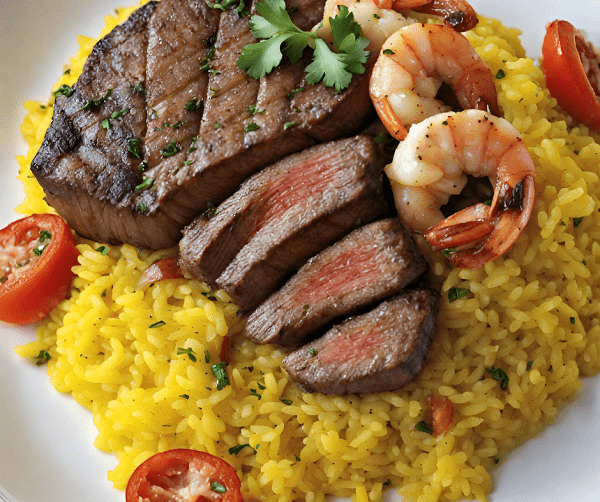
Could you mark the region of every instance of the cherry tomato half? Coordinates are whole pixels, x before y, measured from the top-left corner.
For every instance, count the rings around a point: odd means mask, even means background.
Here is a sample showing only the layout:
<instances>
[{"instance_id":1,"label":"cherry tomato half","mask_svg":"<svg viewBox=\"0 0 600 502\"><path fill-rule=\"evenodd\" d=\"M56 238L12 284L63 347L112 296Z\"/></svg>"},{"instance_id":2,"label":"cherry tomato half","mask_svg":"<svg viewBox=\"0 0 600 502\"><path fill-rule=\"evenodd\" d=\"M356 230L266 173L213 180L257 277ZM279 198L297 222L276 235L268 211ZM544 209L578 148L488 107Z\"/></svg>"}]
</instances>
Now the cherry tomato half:
<instances>
[{"instance_id":1,"label":"cherry tomato half","mask_svg":"<svg viewBox=\"0 0 600 502\"><path fill-rule=\"evenodd\" d=\"M74 275L70 268L77 264L78 252L74 238L70 229L61 217L53 214L37 214L15 221L0 231L0 320L10 323L21 324L38 321L47 315L60 301L68 296L71 281Z\"/></svg>"},{"instance_id":2,"label":"cherry tomato half","mask_svg":"<svg viewBox=\"0 0 600 502\"><path fill-rule=\"evenodd\" d=\"M241 491L241 483L233 467L224 460L205 452L187 449L174 449L158 453L139 465L130 478L126 490L126 502L168 502L172 501L185 502L202 502L211 501L234 502L243 502Z\"/></svg>"},{"instance_id":3,"label":"cherry tomato half","mask_svg":"<svg viewBox=\"0 0 600 502\"><path fill-rule=\"evenodd\" d=\"M575 27L567 21L557 20L547 25L542 48L543 61L542 65L545 75L547 87L560 106L576 120L600 131L600 103L597 97L596 91L590 82L590 76L598 78L598 64L600 60ZM588 71L584 66L585 59Z\"/></svg>"}]
</instances>

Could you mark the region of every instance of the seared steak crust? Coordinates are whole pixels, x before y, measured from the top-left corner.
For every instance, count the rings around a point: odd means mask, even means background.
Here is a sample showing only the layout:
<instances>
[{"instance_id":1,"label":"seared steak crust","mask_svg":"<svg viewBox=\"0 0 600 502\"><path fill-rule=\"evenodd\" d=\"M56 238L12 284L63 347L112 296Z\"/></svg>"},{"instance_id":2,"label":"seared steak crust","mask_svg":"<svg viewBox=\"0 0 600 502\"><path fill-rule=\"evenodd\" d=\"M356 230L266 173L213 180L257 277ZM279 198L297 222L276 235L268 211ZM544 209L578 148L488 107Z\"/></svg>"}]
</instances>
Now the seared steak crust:
<instances>
[{"instance_id":1,"label":"seared steak crust","mask_svg":"<svg viewBox=\"0 0 600 502\"><path fill-rule=\"evenodd\" d=\"M355 137L319 145L289 156L249 178L237 192L216 208L216 213L211 219L203 215L185 229L180 245L180 265L188 273L226 291L241 308L250 309L269 296L292 273L312 256L356 228L379 217L388 208L383 196L382 165L375 140L366 136Z\"/></svg>"},{"instance_id":2,"label":"seared steak crust","mask_svg":"<svg viewBox=\"0 0 600 502\"><path fill-rule=\"evenodd\" d=\"M285 63L268 76L256 81L235 66L242 46L255 41L248 27L248 16L240 18L233 8L224 12L209 8L204 0L164 0L147 4L96 44L71 95L57 97L52 124L32 165L32 171L44 189L48 202L83 236L110 243L127 242L143 248L164 248L178 243L181 229L206 208L224 201L250 175L292 152L356 132L371 109L367 90L368 74L355 77L349 89L338 94L322 85L307 86L304 80L305 60L295 65ZM290 0L289 7L299 7L291 17L306 30L321 20L324 1Z\"/></svg>"},{"instance_id":3,"label":"seared steak crust","mask_svg":"<svg viewBox=\"0 0 600 502\"><path fill-rule=\"evenodd\" d=\"M284 366L292 378L305 390L337 395L370 393L396 390L411 381L422 370L434 332L439 305L439 294L432 289L407 290L383 302L370 312L349 319L331 329L322 337L289 354L283 361Z\"/></svg>"},{"instance_id":4,"label":"seared steak crust","mask_svg":"<svg viewBox=\"0 0 600 502\"><path fill-rule=\"evenodd\" d=\"M295 348L314 338L326 326L335 319L352 314L360 309L398 293L406 286L416 280L426 270L426 263L413 241L397 218L388 218L361 227L312 258L280 289L259 306L248 318L245 328L245 335L257 343L273 343L281 346Z\"/></svg>"}]
</instances>

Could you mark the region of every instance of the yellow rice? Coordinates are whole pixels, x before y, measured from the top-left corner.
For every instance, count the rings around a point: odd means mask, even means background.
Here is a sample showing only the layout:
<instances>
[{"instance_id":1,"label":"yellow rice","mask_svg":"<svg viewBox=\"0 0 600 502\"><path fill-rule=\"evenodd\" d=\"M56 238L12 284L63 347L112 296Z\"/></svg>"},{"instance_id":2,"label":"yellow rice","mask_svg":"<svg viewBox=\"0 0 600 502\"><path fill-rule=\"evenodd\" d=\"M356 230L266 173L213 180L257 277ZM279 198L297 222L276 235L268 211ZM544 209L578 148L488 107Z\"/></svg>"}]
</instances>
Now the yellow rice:
<instances>
[{"instance_id":1,"label":"yellow rice","mask_svg":"<svg viewBox=\"0 0 600 502\"><path fill-rule=\"evenodd\" d=\"M100 245L80 239L81 256L70 299L63 301L39 327L36 341L16 350L22 357L35 357L42 348L51 354L47 369L52 385L94 412L98 449L115 453L119 463L107 475L116 488L123 489L134 467L157 451L188 446L218 455L232 464L242 479L245 499L323 501L327 494L350 496L355 502L377 501L389 484L408 500L427 502L473 498L484 502L492 489L492 468L506 453L554 420L563 402L577 395L581 376L599 372L600 181L598 176L600 137L583 126L571 125L545 87L543 74L524 53L516 30L503 27L500 22L483 18L468 38L495 75L501 68L506 76L496 80L504 115L520 131L537 167L537 197L533 218L511 251L478 270L452 270L439 258L432 269L442 282L443 299L438 330L423 372L413 383L396 393L341 397L302 393L281 367L282 353L269 346L256 346L239 334L243 322L226 295L195 281L177 280L156 284L144 292L135 287L141 274L156 258L175 255L176 249L153 253L128 246L112 247L106 256L97 250ZM29 101L22 131L31 148L19 161L27 198L18 209L25 214L50 211L28 167L51 120L52 108ZM414 429L417 422L432 420L426 396L432 393L450 397L456 412L451 430L438 438ZM226 370L231 384L218 391L209 365L217 361L224 336L232 337L231 363ZM55 85L73 84L95 40L80 36L80 52L70 61L70 72ZM502 368L510 378L505 391L486 368ZM472 293L451 303L445 295L453 287L468 288ZM106 19L108 31L133 10L123 9ZM229 448L249 444L236 455ZM160 320L165 325L149 328Z\"/></svg>"}]
</instances>

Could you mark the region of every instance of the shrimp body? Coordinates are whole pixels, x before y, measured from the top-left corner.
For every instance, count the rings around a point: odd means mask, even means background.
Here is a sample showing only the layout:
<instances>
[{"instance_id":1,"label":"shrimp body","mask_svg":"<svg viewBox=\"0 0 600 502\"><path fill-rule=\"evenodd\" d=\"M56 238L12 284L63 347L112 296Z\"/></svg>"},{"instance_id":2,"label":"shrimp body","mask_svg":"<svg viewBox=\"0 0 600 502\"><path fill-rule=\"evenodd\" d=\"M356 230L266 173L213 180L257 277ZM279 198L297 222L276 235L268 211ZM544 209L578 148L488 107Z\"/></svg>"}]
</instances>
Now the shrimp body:
<instances>
[{"instance_id":1,"label":"shrimp body","mask_svg":"<svg viewBox=\"0 0 600 502\"><path fill-rule=\"evenodd\" d=\"M384 169L390 180L399 217L408 228L423 235L434 251L453 248L448 257L455 267L477 268L508 250L529 220L535 200L535 166L517 130L507 121L480 110L467 110L460 112L447 112L438 114L412 127L406 138L397 148L392 162ZM445 219L440 208L447 203L452 195L458 195L467 183L467 176L488 177L494 188L494 195L490 206L481 203L466 208Z\"/></svg>"},{"instance_id":2,"label":"shrimp body","mask_svg":"<svg viewBox=\"0 0 600 502\"><path fill-rule=\"evenodd\" d=\"M466 37L445 25L414 23L397 31L385 41L373 69L370 81L370 95L380 118L390 133L398 140L404 139L410 126L430 116L450 110L451 108L435 97L443 82L450 85L462 107L484 110L490 109L493 114L500 115L495 84L490 70L485 63L477 54Z\"/></svg>"}]
</instances>

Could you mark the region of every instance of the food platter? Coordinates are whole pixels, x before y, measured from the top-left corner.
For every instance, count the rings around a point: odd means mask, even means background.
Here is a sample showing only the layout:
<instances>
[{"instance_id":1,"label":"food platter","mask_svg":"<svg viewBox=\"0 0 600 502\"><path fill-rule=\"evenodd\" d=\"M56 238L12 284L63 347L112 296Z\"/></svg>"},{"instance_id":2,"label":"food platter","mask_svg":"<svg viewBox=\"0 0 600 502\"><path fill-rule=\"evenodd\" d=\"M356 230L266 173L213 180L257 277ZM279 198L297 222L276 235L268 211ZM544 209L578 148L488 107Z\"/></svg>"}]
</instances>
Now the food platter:
<instances>
[{"instance_id":1,"label":"food platter","mask_svg":"<svg viewBox=\"0 0 600 502\"><path fill-rule=\"evenodd\" d=\"M124 501L124 494L113 489L105 474L116 465L114 457L96 450L93 445L96 432L89 412L83 409L68 396L58 394L51 386L44 370L19 358L13 348L34 339L34 326L14 327L2 324L0 330L0 502L27 502ZM97 0L85 2L74 0L37 0L22 2L4 2L0 28L1 50L0 57L0 115L2 126L0 141L1 170L0 225L4 226L18 217L13 209L22 199L21 183L15 179L19 168L14 156L24 154L26 147L19 134L19 127L25 113L20 103L29 99L47 101L53 84L57 80L69 58L77 49L76 34L97 37L103 26L103 17L124 4L122 0ZM579 398L563 407L557 421L502 460L494 474L495 488L490 498L491 502L529 501L597 502L600 498L600 377L584 379ZM523 31L521 38L529 56L535 58L539 55L546 22L559 18L566 19L585 31L591 40L600 42L600 2L581 0L566 3L555 0L533 0L528 2L485 0L473 0L472 4L479 13L500 19L505 25L517 27ZM387 499L397 501L399 497L391 492Z\"/></svg>"}]
</instances>

